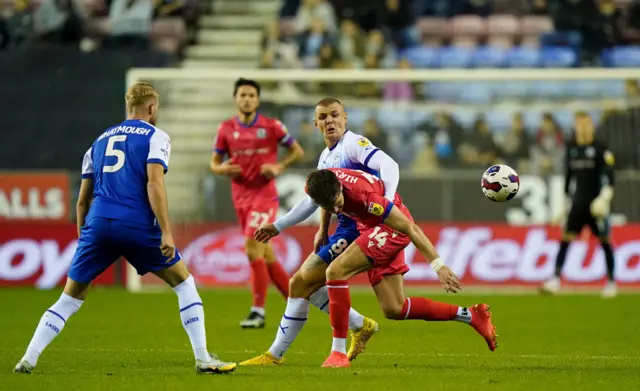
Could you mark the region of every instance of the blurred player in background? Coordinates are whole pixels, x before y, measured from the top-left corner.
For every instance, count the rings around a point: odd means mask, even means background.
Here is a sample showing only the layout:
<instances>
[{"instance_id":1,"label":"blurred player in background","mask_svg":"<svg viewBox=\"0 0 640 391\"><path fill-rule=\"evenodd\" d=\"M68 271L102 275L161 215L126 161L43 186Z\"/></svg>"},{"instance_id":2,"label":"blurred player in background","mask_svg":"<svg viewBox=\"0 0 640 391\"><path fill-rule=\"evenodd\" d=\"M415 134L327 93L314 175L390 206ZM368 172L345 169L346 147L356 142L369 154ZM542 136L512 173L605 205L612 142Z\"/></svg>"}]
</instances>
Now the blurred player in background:
<instances>
[{"instance_id":1,"label":"blurred player in background","mask_svg":"<svg viewBox=\"0 0 640 391\"><path fill-rule=\"evenodd\" d=\"M82 166L82 179L77 205L78 246L70 267L66 284L60 299L44 313L25 354L15 368L17 373L31 373L43 351L63 329L69 318L79 310L85 300L91 282L123 255L135 267L140 275L151 272L171 286L177 295L182 324L190 340L195 356L197 373L220 373L233 371L237 364L223 362L207 351L203 304L194 281L175 246L172 236L164 178L168 168L171 148L169 135L155 126L159 104L159 97L155 89L147 83L136 83L126 92L127 120L106 130L85 154Z\"/></svg>"},{"instance_id":2,"label":"blurred player in background","mask_svg":"<svg viewBox=\"0 0 640 391\"><path fill-rule=\"evenodd\" d=\"M395 192L393 202L386 198L386 190L381 180L374 176L359 170L333 168L316 171L308 176L305 189L310 198L326 212L347 215L356 221L360 235L325 270L329 296L330 317L334 337L330 355L322 367L350 367L350 361L346 353L346 341L351 303L347 280L363 272L368 272L368 276L385 316L395 320L418 319L430 321L456 320L470 325L483 337L492 351L497 347L495 328L491 322L491 316L487 304L479 304L469 308L443 303L420 297L405 297L403 290L403 275L410 270L404 261L404 248L412 243L429 262L446 291L456 292L461 288L457 276L441 261L436 249L416 224L399 195ZM269 240L278 231L262 229L258 236L262 240Z\"/></svg>"},{"instance_id":3,"label":"blurred player in background","mask_svg":"<svg viewBox=\"0 0 640 391\"><path fill-rule=\"evenodd\" d=\"M252 283L253 303L248 317L240 323L243 328L262 328L265 324L265 301L270 279L285 298L288 296L288 274L277 260L271 246L257 241L253 238L254 231L261 225L273 221L279 208L279 200L274 178L278 176L290 165L303 155L303 149L291 136L284 125L278 120L258 114L260 87L258 82L241 78L235 82L234 95L237 108L237 115L221 124L217 133L210 168L213 174L227 176L232 179L232 196L238 219L246 239L246 251L252 270ZM288 154L278 162L278 145L288 148ZM225 155L231 156L224 162Z\"/></svg>"},{"instance_id":4,"label":"blurred player in background","mask_svg":"<svg viewBox=\"0 0 640 391\"><path fill-rule=\"evenodd\" d=\"M567 206L563 215L554 220L558 223L566 217L564 232L556 260L554 277L542 285L541 293L552 294L558 292L560 285L560 278L570 244L583 230L584 226L588 226L593 234L599 238L606 259L607 277L607 282L602 292L602 297L614 297L618 293L614 277L615 264L613 251L610 241L610 227L609 218L611 201L614 195L614 156L603 143L595 139L595 128L589 113L579 112L575 118L575 132L573 141L567 146L566 159L565 193L567 197ZM570 184L575 178L575 190L572 197L570 193Z\"/></svg>"},{"instance_id":5,"label":"blurred player in background","mask_svg":"<svg viewBox=\"0 0 640 391\"><path fill-rule=\"evenodd\" d=\"M327 267L339 255L359 236L355 220L341 213L338 217L338 226L333 235L329 236L328 232L332 214L322 211L320 226L314 241L314 253L310 254L290 281L290 293L286 308L273 344L266 353L240 363L240 365L270 365L282 363L284 354L302 329L308 317L309 304L313 304L325 312L329 312L329 299L325 276ZM318 169L329 168L356 168L381 178L385 186L387 199L393 200L399 181L399 165L383 151L374 146L368 139L347 129L347 114L341 102L334 98L327 97L318 102L315 109L314 124L321 132L327 146L321 154L318 163ZM364 317L355 310L349 309L349 328L352 335L352 341L347 355L351 361L365 349L367 341L378 331L378 324L374 320ZM258 230L257 235L264 231L272 236L309 218L319 208L308 195L273 224L265 224Z\"/></svg>"}]
</instances>

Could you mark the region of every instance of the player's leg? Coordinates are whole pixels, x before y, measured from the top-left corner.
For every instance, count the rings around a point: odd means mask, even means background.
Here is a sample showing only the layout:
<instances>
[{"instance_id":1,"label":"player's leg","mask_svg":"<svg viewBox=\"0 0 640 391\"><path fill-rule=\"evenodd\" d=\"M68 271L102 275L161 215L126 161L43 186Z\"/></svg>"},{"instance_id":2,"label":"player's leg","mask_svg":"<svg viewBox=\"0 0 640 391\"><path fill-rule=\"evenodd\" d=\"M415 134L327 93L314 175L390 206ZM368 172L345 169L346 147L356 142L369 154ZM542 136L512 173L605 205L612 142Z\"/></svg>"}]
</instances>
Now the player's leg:
<instances>
[{"instance_id":1,"label":"player's leg","mask_svg":"<svg viewBox=\"0 0 640 391\"><path fill-rule=\"evenodd\" d=\"M361 249L356 240L339 256L328 267L326 271L326 275L329 297L329 310L331 325L333 329L333 341L330 355L323 364L323 367L347 367L350 365L346 352L346 341L349 323L349 311L351 307L351 299L347 281L352 277L363 272L370 270L373 266L369 259Z\"/></svg>"},{"instance_id":2,"label":"player's leg","mask_svg":"<svg viewBox=\"0 0 640 391\"><path fill-rule=\"evenodd\" d=\"M403 288L403 271L400 264L404 265L404 261L400 262L394 260L391 264L376 268L369 273L373 288L383 312L388 319L399 320L452 321L462 322L471 326L485 339L490 350L495 350L497 346L495 328L492 323L488 304L477 304L469 308L436 301L423 297L406 297Z\"/></svg>"},{"instance_id":3,"label":"player's leg","mask_svg":"<svg viewBox=\"0 0 640 391\"><path fill-rule=\"evenodd\" d=\"M219 360L217 356L210 354L207 349L204 308L203 303L197 290L194 279L181 259L181 253L176 249L176 258L170 259L162 255L160 248L161 234L155 230L151 231L146 228L137 227L129 223L123 223L118 229L122 232L126 232L128 239L123 251L125 257L137 271L141 275L151 272L164 281L173 289L177 296L179 312L183 327L190 341L195 356L197 373L225 373L235 370L236 364Z\"/></svg>"},{"instance_id":4,"label":"player's leg","mask_svg":"<svg viewBox=\"0 0 640 391\"><path fill-rule=\"evenodd\" d=\"M13 371L20 373L31 373L45 349L58 335L63 329L67 322L81 307L87 295L90 282L110 266L120 255L108 244L109 228L109 220L100 218L94 218L87 222L86 226L82 229L77 248L68 273L68 277L63 292L58 300L45 311L38 324L31 340L23 357Z\"/></svg>"},{"instance_id":5,"label":"player's leg","mask_svg":"<svg viewBox=\"0 0 640 391\"><path fill-rule=\"evenodd\" d=\"M569 212L560 244L558 252L556 256L553 276L540 287L540 292L544 294L554 294L558 292L560 288L560 283L561 275L565 262L567 253L571 243L575 240L577 236L581 231L585 223L585 212L580 210L576 207L572 207Z\"/></svg>"},{"instance_id":6,"label":"player's leg","mask_svg":"<svg viewBox=\"0 0 640 391\"><path fill-rule=\"evenodd\" d=\"M246 253L251 267L252 273L251 284L252 282L252 304L249 315L245 319L240 322L241 328L263 328L265 325L265 304L269 281L269 274L267 265L265 259L265 253L266 245L255 240L249 232L245 231L246 238L245 247Z\"/></svg>"},{"instance_id":7,"label":"player's leg","mask_svg":"<svg viewBox=\"0 0 640 391\"><path fill-rule=\"evenodd\" d=\"M265 244L265 259L267 266L269 276L271 281L282 295L285 298L289 297L289 279L290 277L282 265L277 259L273 247L269 244Z\"/></svg>"},{"instance_id":8,"label":"player's leg","mask_svg":"<svg viewBox=\"0 0 640 391\"><path fill-rule=\"evenodd\" d=\"M617 286L615 280L615 263L614 252L611 244L610 231L610 225L609 218L607 217L603 219L596 219L592 217L588 223L589 226L593 234L598 237L601 246L605 255L607 274L607 281L601 293L602 297L609 298L617 296Z\"/></svg>"}]
</instances>

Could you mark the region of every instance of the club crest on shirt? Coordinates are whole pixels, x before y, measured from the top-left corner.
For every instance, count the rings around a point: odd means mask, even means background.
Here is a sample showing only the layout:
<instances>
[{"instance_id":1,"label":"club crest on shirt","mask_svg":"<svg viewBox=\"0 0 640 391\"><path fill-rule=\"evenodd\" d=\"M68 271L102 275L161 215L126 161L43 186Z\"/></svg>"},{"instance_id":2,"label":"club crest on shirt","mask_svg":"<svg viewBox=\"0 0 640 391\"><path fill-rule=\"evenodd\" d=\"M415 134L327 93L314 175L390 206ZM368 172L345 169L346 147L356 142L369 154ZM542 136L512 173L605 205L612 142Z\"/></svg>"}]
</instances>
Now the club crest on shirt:
<instances>
[{"instance_id":1,"label":"club crest on shirt","mask_svg":"<svg viewBox=\"0 0 640 391\"><path fill-rule=\"evenodd\" d=\"M370 144L369 140L365 138L361 138L357 140L357 144L363 147L369 146Z\"/></svg>"},{"instance_id":2,"label":"club crest on shirt","mask_svg":"<svg viewBox=\"0 0 640 391\"><path fill-rule=\"evenodd\" d=\"M594 147L590 146L588 147L587 147L585 151L585 155L589 158L593 158L595 156L595 152L596 152Z\"/></svg>"},{"instance_id":3,"label":"club crest on shirt","mask_svg":"<svg viewBox=\"0 0 640 391\"><path fill-rule=\"evenodd\" d=\"M262 139L264 139L266 136L266 130L263 128L258 128L256 132L256 134L257 138Z\"/></svg>"},{"instance_id":4,"label":"club crest on shirt","mask_svg":"<svg viewBox=\"0 0 640 391\"><path fill-rule=\"evenodd\" d=\"M378 216L381 216L384 212L384 208L379 204L372 202L370 202L368 206L368 213Z\"/></svg>"},{"instance_id":5,"label":"club crest on shirt","mask_svg":"<svg viewBox=\"0 0 640 391\"><path fill-rule=\"evenodd\" d=\"M610 166L614 165L615 161L615 160L614 156L612 152L608 150L606 150L603 154L603 159L605 163L606 164Z\"/></svg>"},{"instance_id":6,"label":"club crest on shirt","mask_svg":"<svg viewBox=\"0 0 640 391\"><path fill-rule=\"evenodd\" d=\"M334 166L338 166L340 162L340 154L338 151L333 157L333 162Z\"/></svg>"},{"instance_id":7,"label":"club crest on shirt","mask_svg":"<svg viewBox=\"0 0 640 391\"><path fill-rule=\"evenodd\" d=\"M234 133L233 131L233 135L234 139L238 139L239 135L239 132L235 131Z\"/></svg>"}]
</instances>

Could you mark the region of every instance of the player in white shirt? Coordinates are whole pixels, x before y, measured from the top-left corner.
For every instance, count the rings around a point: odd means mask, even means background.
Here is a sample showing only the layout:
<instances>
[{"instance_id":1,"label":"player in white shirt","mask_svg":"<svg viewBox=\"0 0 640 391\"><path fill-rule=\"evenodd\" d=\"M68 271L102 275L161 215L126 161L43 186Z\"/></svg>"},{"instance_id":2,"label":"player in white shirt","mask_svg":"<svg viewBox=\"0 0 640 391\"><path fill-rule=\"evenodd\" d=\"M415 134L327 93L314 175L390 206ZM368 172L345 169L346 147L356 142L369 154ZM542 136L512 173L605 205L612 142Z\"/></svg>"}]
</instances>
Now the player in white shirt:
<instances>
[{"instance_id":1,"label":"player in white shirt","mask_svg":"<svg viewBox=\"0 0 640 391\"><path fill-rule=\"evenodd\" d=\"M298 271L291 277L289 298L275 341L269 350L264 354L240 363L240 365L273 365L282 363L285 352L298 335L307 319L310 303L324 311L329 312L325 272L329 264L349 246L359 235L355 221L345 215L338 215L338 226L332 236L328 232L331 215L322 210L320 227L314 241L315 252L308 257ZM393 201L398 186L399 176L399 165L383 151L377 148L366 138L347 129L347 115L341 102L333 98L325 98L316 105L314 124L321 130L327 146L319 158L318 169L331 168L347 168L361 170L380 177L385 186L385 197ZM271 237L307 219L318 209L309 196L305 197L286 214L273 223L262 226L256 232L256 237L259 241L266 236ZM352 333L352 342L347 355L351 361L365 349L366 343L379 328L376 321L362 316L351 308L349 316L350 329Z\"/></svg>"},{"instance_id":2,"label":"player in white shirt","mask_svg":"<svg viewBox=\"0 0 640 391\"><path fill-rule=\"evenodd\" d=\"M223 373L235 370L235 363L221 361L207 350L203 305L194 281L173 241L164 182L164 175L168 169L171 148L169 135L155 126L159 104L159 97L155 89L148 83L136 83L126 92L127 120L109 128L99 136L85 155L82 166L82 180L77 205L78 246L68 272L68 278L61 297L43 315L23 357L13 370L17 373L31 373L45 349L63 329L69 318L77 312L83 304L92 281L122 256L142 275L151 272L171 286L177 295L181 321L193 348L197 373Z\"/></svg>"}]
</instances>

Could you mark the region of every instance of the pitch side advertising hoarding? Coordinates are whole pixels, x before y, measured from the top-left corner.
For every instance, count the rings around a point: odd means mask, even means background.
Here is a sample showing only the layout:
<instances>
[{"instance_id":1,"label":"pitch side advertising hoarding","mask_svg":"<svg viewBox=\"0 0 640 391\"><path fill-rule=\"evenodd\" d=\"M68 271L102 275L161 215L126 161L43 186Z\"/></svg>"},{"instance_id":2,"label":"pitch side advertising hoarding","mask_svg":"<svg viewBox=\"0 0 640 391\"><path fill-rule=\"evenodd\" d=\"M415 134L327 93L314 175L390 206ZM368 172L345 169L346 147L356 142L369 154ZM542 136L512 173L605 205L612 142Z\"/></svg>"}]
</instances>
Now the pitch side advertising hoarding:
<instances>
[{"instance_id":1,"label":"pitch side advertising hoarding","mask_svg":"<svg viewBox=\"0 0 640 391\"><path fill-rule=\"evenodd\" d=\"M516 227L500 224L436 224L420 223L421 227L436 245L442 257L466 285L493 285L536 286L551 276L561 233L559 228L542 226ZM15 285L29 285L45 289L63 284L77 244L76 229L73 224L35 224L0 224L0 286ZM198 224L175 226L174 237L191 271L201 286L233 286L249 284L251 272L244 251L244 237L235 224ZM603 253L594 237L585 234L571 248L567 256L563 277L567 284L579 286L599 286L605 279L605 263ZM613 240L616 256L616 278L622 286L640 287L640 224L613 227ZM272 241L278 258L289 273L293 273L312 250L316 227L302 226L285 232ZM437 285L436 275L412 245L406 249L405 257L412 270L405 277L407 284L424 285ZM98 282L109 284L119 281L116 269L110 268ZM363 275L353 279L352 284L368 284L367 277ZM142 283L157 284L155 277L145 277Z\"/></svg>"}]
</instances>

